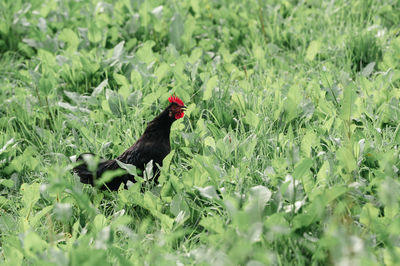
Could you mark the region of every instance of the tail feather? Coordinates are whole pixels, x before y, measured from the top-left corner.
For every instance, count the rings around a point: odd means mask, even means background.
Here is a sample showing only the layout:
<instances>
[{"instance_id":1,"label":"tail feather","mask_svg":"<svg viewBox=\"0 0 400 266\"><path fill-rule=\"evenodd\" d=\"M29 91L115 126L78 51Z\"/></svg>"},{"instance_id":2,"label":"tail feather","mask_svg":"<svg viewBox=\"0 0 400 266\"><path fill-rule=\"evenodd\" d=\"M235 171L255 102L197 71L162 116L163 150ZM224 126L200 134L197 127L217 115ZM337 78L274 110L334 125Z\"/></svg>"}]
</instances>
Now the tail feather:
<instances>
[{"instance_id":1,"label":"tail feather","mask_svg":"<svg viewBox=\"0 0 400 266\"><path fill-rule=\"evenodd\" d=\"M81 164L73 168L73 172L75 172L80 178L80 182L87 184L94 185L93 179L93 175L91 171L90 172L86 163L83 158L84 156L89 154L94 156L93 154L89 153L78 155L77 162L81 162Z\"/></svg>"},{"instance_id":2,"label":"tail feather","mask_svg":"<svg viewBox=\"0 0 400 266\"><path fill-rule=\"evenodd\" d=\"M89 153L78 155L77 162L81 162L81 164L73 168L73 172L77 174L80 178L80 182L94 186L94 178L93 173L89 170L87 165L83 157ZM120 168L116 161L117 160L101 160L98 165L96 173L96 178L100 178L102 174L106 171L111 170L115 170ZM102 186L101 189L105 189L109 188L111 190L117 190L122 182L126 185L128 180L135 182L134 177L128 174L126 174L115 178L107 183L106 186Z\"/></svg>"}]
</instances>

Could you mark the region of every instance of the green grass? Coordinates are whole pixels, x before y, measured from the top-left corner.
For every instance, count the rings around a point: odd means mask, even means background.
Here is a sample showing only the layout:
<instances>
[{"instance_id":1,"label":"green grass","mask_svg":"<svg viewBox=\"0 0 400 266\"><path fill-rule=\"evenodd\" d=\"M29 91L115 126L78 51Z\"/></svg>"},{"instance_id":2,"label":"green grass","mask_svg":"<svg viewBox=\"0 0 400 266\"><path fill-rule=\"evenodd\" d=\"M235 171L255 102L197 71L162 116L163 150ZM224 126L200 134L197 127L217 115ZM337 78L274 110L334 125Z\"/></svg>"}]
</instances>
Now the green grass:
<instances>
[{"instance_id":1,"label":"green grass","mask_svg":"<svg viewBox=\"0 0 400 266\"><path fill-rule=\"evenodd\" d=\"M373 265L378 264L395 265L400 263L400 188L399 175L400 111L399 107L400 87L400 5L398 1L321 1L210 1L127 1L123 0L41 1L3 0L0 5L0 263L11 265L29 264L38 265L144 265L317 265L336 264ZM168 97L175 92L188 107L185 117L173 124L171 137L172 153L165 160L160 179L161 185L141 193L139 183L115 193L103 192L82 184L70 171L74 165L69 158L84 152L92 152L104 158L112 158L124 151L142 134L147 123L166 106Z\"/></svg>"}]
</instances>

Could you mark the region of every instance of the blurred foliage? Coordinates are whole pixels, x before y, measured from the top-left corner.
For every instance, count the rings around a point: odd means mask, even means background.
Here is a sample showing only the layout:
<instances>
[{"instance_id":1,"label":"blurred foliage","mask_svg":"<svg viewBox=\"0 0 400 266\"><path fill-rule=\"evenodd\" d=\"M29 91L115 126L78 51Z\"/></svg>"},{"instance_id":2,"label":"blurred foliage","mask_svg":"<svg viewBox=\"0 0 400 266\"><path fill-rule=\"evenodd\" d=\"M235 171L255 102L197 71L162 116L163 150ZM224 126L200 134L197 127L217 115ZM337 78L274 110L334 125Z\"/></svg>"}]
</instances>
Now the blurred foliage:
<instances>
[{"instance_id":1,"label":"blurred foliage","mask_svg":"<svg viewBox=\"0 0 400 266\"><path fill-rule=\"evenodd\" d=\"M396 265L400 263L399 199L400 85L400 4L397 0L281 1L218 1L206 0L172 1L87 0L75 1L47 0L1 0L0 6L0 262L10 265L32 264L59 265L168 265L172 264L221 265L287 265L291 264ZM165 159L158 187L145 189L143 194L139 183L115 193L103 192L81 184L71 172L74 156L84 152L92 152L107 159L117 156L132 144L143 132L147 123L166 106L168 97L175 92L188 106L185 118L174 123L171 134L172 153Z\"/></svg>"}]
</instances>

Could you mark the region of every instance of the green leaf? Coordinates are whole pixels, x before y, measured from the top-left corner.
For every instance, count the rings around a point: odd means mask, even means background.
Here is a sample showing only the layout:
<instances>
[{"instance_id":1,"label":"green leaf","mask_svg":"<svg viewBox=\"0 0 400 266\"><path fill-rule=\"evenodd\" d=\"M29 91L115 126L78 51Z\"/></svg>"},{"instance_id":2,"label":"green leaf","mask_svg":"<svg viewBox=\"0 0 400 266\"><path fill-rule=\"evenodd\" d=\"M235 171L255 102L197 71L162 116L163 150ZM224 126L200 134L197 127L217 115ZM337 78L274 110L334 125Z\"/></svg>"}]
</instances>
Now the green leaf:
<instances>
[{"instance_id":1,"label":"green leaf","mask_svg":"<svg viewBox=\"0 0 400 266\"><path fill-rule=\"evenodd\" d=\"M36 232L32 231L29 231L24 234L24 236L21 236L22 240L22 245L24 249L26 255L30 257L36 257L36 254L38 254L44 251L48 246L47 242L40 238L40 237Z\"/></svg>"},{"instance_id":2,"label":"green leaf","mask_svg":"<svg viewBox=\"0 0 400 266\"><path fill-rule=\"evenodd\" d=\"M203 197L210 199L220 199L220 198L216 192L215 188L212 186L208 186L204 188L199 187L195 187L200 193Z\"/></svg>"},{"instance_id":3,"label":"green leaf","mask_svg":"<svg viewBox=\"0 0 400 266\"><path fill-rule=\"evenodd\" d=\"M251 110L247 110L246 113L244 120L245 123L255 128L258 126L259 120L258 116L252 111Z\"/></svg>"},{"instance_id":4,"label":"green leaf","mask_svg":"<svg viewBox=\"0 0 400 266\"><path fill-rule=\"evenodd\" d=\"M137 169L135 165L130 164L126 164L118 160L116 160L118 165L123 169L125 169L130 175L137 176Z\"/></svg>"},{"instance_id":5,"label":"green leaf","mask_svg":"<svg viewBox=\"0 0 400 266\"><path fill-rule=\"evenodd\" d=\"M343 96L340 113L340 117L344 120L350 121L352 117L352 115L355 109L355 105L354 103L357 96L355 90L354 86L351 82L345 87L344 91Z\"/></svg>"},{"instance_id":6,"label":"green leaf","mask_svg":"<svg viewBox=\"0 0 400 266\"><path fill-rule=\"evenodd\" d=\"M199 224L206 229L213 232L220 234L224 233L224 226L221 220L217 217L207 216L209 217L203 217L200 222Z\"/></svg>"},{"instance_id":7,"label":"green leaf","mask_svg":"<svg viewBox=\"0 0 400 266\"><path fill-rule=\"evenodd\" d=\"M316 40L315 40L313 41L312 41L307 49L306 55L305 59L310 61L314 60L315 56L317 55L319 51L321 46L321 42Z\"/></svg>"},{"instance_id":8,"label":"green leaf","mask_svg":"<svg viewBox=\"0 0 400 266\"><path fill-rule=\"evenodd\" d=\"M100 29L98 28L96 24L92 23L89 27L88 30L88 38L90 42L95 43L99 43L102 39L102 33Z\"/></svg>"},{"instance_id":9,"label":"green leaf","mask_svg":"<svg viewBox=\"0 0 400 266\"><path fill-rule=\"evenodd\" d=\"M113 49L112 58L119 61L122 55L124 50L124 46L125 42L123 41L122 41L116 45Z\"/></svg>"},{"instance_id":10,"label":"green leaf","mask_svg":"<svg viewBox=\"0 0 400 266\"><path fill-rule=\"evenodd\" d=\"M36 214L32 219L30 222L30 225L33 227L37 226L37 225L43 217L47 214L53 209L53 205L52 205L44 208L38 212Z\"/></svg>"},{"instance_id":11,"label":"green leaf","mask_svg":"<svg viewBox=\"0 0 400 266\"><path fill-rule=\"evenodd\" d=\"M123 86L129 86L129 83L126 77L123 75L116 73L114 73L113 76L116 81L118 85Z\"/></svg>"},{"instance_id":12,"label":"green leaf","mask_svg":"<svg viewBox=\"0 0 400 266\"><path fill-rule=\"evenodd\" d=\"M177 216L182 212L186 215L185 216L189 215L190 214L190 210L187 204L183 195L182 194L178 194L176 195L175 195L171 203L170 207L171 213Z\"/></svg>"},{"instance_id":13,"label":"green leaf","mask_svg":"<svg viewBox=\"0 0 400 266\"><path fill-rule=\"evenodd\" d=\"M235 93L232 94L231 99L232 103L236 105L239 109L239 111L244 111L245 109L245 101L243 95L235 92Z\"/></svg>"},{"instance_id":14,"label":"green leaf","mask_svg":"<svg viewBox=\"0 0 400 266\"><path fill-rule=\"evenodd\" d=\"M79 39L76 33L72 30L68 28L62 30L58 37L58 39L68 44L68 49L74 51L76 51L79 44Z\"/></svg>"},{"instance_id":15,"label":"green leaf","mask_svg":"<svg viewBox=\"0 0 400 266\"><path fill-rule=\"evenodd\" d=\"M94 90L93 89L92 96L96 96L103 92L105 87L108 85L108 79L103 80Z\"/></svg>"},{"instance_id":16,"label":"green leaf","mask_svg":"<svg viewBox=\"0 0 400 266\"><path fill-rule=\"evenodd\" d=\"M314 131L312 130L307 130L307 132L303 138L302 137L301 146L301 151L306 157L310 158L311 156L311 152L312 148L316 145L318 138Z\"/></svg>"},{"instance_id":17,"label":"green leaf","mask_svg":"<svg viewBox=\"0 0 400 266\"><path fill-rule=\"evenodd\" d=\"M24 216L27 216L28 214L36 203L40 198L40 194L39 190L40 184L38 183L33 183L31 184L23 183L20 189L22 196L23 209L21 211Z\"/></svg>"},{"instance_id":18,"label":"green leaf","mask_svg":"<svg viewBox=\"0 0 400 266\"><path fill-rule=\"evenodd\" d=\"M143 45L142 47L137 50L136 54L141 61L146 63L147 65L149 64L157 59L156 55L153 53L152 48L153 47L155 46L155 42L153 41L146 41Z\"/></svg>"},{"instance_id":19,"label":"green leaf","mask_svg":"<svg viewBox=\"0 0 400 266\"><path fill-rule=\"evenodd\" d=\"M10 147L10 145L15 143L15 139L13 138L12 138L8 140L0 150L0 154L1 156L3 152L4 153L8 148L9 145Z\"/></svg>"},{"instance_id":20,"label":"green leaf","mask_svg":"<svg viewBox=\"0 0 400 266\"><path fill-rule=\"evenodd\" d=\"M103 214L97 214L94 219L92 224L95 231L98 232L102 230L103 228L107 226L108 222L106 218Z\"/></svg>"},{"instance_id":21,"label":"green leaf","mask_svg":"<svg viewBox=\"0 0 400 266\"><path fill-rule=\"evenodd\" d=\"M171 43L178 49L181 47L181 42L182 44L181 37L184 32L184 26L183 21L179 13L175 13L171 21L169 34Z\"/></svg>"},{"instance_id":22,"label":"green leaf","mask_svg":"<svg viewBox=\"0 0 400 266\"><path fill-rule=\"evenodd\" d=\"M196 47L196 48L192 50L191 54L188 60L189 62L189 63L193 64L198 60L199 60L203 53L203 49L200 47Z\"/></svg>"},{"instance_id":23,"label":"green leaf","mask_svg":"<svg viewBox=\"0 0 400 266\"><path fill-rule=\"evenodd\" d=\"M55 219L64 223L65 223L69 222L72 216L73 212L72 208L72 204L68 203L57 203L54 205L53 212Z\"/></svg>"},{"instance_id":24,"label":"green leaf","mask_svg":"<svg viewBox=\"0 0 400 266\"><path fill-rule=\"evenodd\" d=\"M372 62L368 64L362 71L362 75L366 77L370 76L372 73L376 64L375 62Z\"/></svg>"},{"instance_id":25,"label":"green leaf","mask_svg":"<svg viewBox=\"0 0 400 266\"><path fill-rule=\"evenodd\" d=\"M142 88L143 82L141 74L137 71L136 70L132 70L130 78L130 80L135 89L138 90Z\"/></svg>"},{"instance_id":26,"label":"green leaf","mask_svg":"<svg viewBox=\"0 0 400 266\"><path fill-rule=\"evenodd\" d=\"M123 175L127 173L126 172L124 169L115 169L117 170L113 170L105 171L102 175L100 179L96 180L95 181L96 186L99 187L109 182L115 178Z\"/></svg>"},{"instance_id":27,"label":"green leaf","mask_svg":"<svg viewBox=\"0 0 400 266\"><path fill-rule=\"evenodd\" d=\"M342 195L346 193L348 189L348 188L343 185L339 185L331 187L325 191L324 195L326 199L327 202L329 203L338 198Z\"/></svg>"},{"instance_id":28,"label":"green leaf","mask_svg":"<svg viewBox=\"0 0 400 266\"><path fill-rule=\"evenodd\" d=\"M106 98L108 102L109 107L112 113L118 117L120 117L122 113L124 113L126 112L125 107L123 96L111 90L107 89L106 92Z\"/></svg>"},{"instance_id":29,"label":"green leaf","mask_svg":"<svg viewBox=\"0 0 400 266\"><path fill-rule=\"evenodd\" d=\"M205 138L204 141L204 145L207 146L208 146L214 149L215 151L216 145L214 139L211 137L209 136Z\"/></svg>"},{"instance_id":30,"label":"green leaf","mask_svg":"<svg viewBox=\"0 0 400 266\"><path fill-rule=\"evenodd\" d=\"M299 180L300 179L304 176L305 173L309 170L312 165L313 161L311 159L307 158L303 158L300 162L296 164L293 175L295 179Z\"/></svg>"},{"instance_id":31,"label":"green leaf","mask_svg":"<svg viewBox=\"0 0 400 266\"><path fill-rule=\"evenodd\" d=\"M363 206L360 216L360 222L365 225L365 226L370 227L378 217L379 213L379 210L370 203L368 203Z\"/></svg>"},{"instance_id":32,"label":"green leaf","mask_svg":"<svg viewBox=\"0 0 400 266\"><path fill-rule=\"evenodd\" d=\"M210 99L212 95L213 89L217 86L218 80L218 79L217 75L215 75L209 79L206 84L203 96L203 100L206 101Z\"/></svg>"},{"instance_id":33,"label":"green leaf","mask_svg":"<svg viewBox=\"0 0 400 266\"><path fill-rule=\"evenodd\" d=\"M41 49L39 49L38 52L38 56L42 63L50 67L52 67L56 66L56 57L51 53L45 50Z\"/></svg>"},{"instance_id":34,"label":"green leaf","mask_svg":"<svg viewBox=\"0 0 400 266\"><path fill-rule=\"evenodd\" d=\"M353 171L357 169L357 163L352 151L351 148L344 146L346 147L341 147L336 153L336 157L340 164L347 172L347 173L351 173ZM346 180L349 181L351 180Z\"/></svg>"},{"instance_id":35,"label":"green leaf","mask_svg":"<svg viewBox=\"0 0 400 266\"><path fill-rule=\"evenodd\" d=\"M6 187L11 188L14 186L14 181L10 179L0 179L0 185L2 185Z\"/></svg>"},{"instance_id":36,"label":"green leaf","mask_svg":"<svg viewBox=\"0 0 400 266\"><path fill-rule=\"evenodd\" d=\"M170 164L173 157L175 153L175 150L172 150L163 160L163 167L161 168L165 169L169 169Z\"/></svg>"},{"instance_id":37,"label":"green leaf","mask_svg":"<svg viewBox=\"0 0 400 266\"><path fill-rule=\"evenodd\" d=\"M328 183L328 179L330 170L330 166L328 161L326 159L318 172L317 177L317 183L320 185L324 186Z\"/></svg>"},{"instance_id":38,"label":"green leaf","mask_svg":"<svg viewBox=\"0 0 400 266\"><path fill-rule=\"evenodd\" d=\"M272 194L270 190L263 186L259 185L251 188L250 189L250 193L249 198L247 204L245 208L246 211L252 219L256 219L260 221L261 221L263 214L263 212L265 208L267 203L271 198Z\"/></svg>"},{"instance_id":39,"label":"green leaf","mask_svg":"<svg viewBox=\"0 0 400 266\"><path fill-rule=\"evenodd\" d=\"M160 82L170 71L170 66L164 62L162 62L156 70L155 73L156 78L157 76L157 81Z\"/></svg>"},{"instance_id":40,"label":"green leaf","mask_svg":"<svg viewBox=\"0 0 400 266\"><path fill-rule=\"evenodd\" d=\"M130 85L127 79L124 75L119 75L121 74L114 73L114 79L116 80L117 84L121 86L119 90L118 89L118 93L124 97L124 99L127 99L129 96L131 92Z\"/></svg>"}]
</instances>

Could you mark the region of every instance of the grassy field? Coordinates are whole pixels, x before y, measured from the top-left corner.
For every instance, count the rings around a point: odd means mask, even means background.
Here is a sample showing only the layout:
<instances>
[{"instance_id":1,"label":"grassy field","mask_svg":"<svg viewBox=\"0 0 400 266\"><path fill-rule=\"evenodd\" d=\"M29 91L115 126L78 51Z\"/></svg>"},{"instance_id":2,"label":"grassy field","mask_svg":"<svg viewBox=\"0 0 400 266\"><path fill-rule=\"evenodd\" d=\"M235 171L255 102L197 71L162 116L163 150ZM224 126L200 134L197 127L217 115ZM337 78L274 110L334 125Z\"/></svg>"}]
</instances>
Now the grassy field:
<instances>
[{"instance_id":1,"label":"grassy field","mask_svg":"<svg viewBox=\"0 0 400 266\"><path fill-rule=\"evenodd\" d=\"M213 0L169 1L89 0L73 1L51 0L1 0L0 5L0 263L11 265L245 265L395 265L400 263L400 203L399 160L400 126L400 2L396 0L280 1ZM168 103L167 98L175 92L188 107L185 117L174 123L171 135L172 152L164 161L159 186L140 192L140 183L111 194L83 184L71 172L71 158L84 152L93 152L104 158L113 158L130 146L143 132L145 127Z\"/></svg>"}]
</instances>

